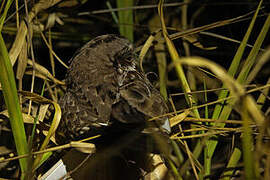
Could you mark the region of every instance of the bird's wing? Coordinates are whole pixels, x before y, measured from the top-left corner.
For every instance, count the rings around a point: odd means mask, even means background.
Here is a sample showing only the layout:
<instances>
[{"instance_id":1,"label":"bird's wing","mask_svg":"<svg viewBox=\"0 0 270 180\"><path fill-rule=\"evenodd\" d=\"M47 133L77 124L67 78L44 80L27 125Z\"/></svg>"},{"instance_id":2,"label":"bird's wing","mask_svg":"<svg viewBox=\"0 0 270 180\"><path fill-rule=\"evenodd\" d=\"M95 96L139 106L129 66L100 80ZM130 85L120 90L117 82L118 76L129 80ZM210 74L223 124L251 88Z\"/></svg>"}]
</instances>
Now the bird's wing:
<instances>
[{"instance_id":1,"label":"bird's wing","mask_svg":"<svg viewBox=\"0 0 270 180\"><path fill-rule=\"evenodd\" d=\"M109 125L112 105L116 101L117 97L117 86L114 85L115 77L114 79L115 74L112 63L106 59L100 60L100 58L109 58L98 54L92 49L83 48L73 59L67 74L66 82L67 84L67 91L65 95L61 98L60 103L63 113L61 126L65 126L69 128L61 128L64 129L69 129L70 133L77 137L81 134L88 131L91 126L97 127ZM104 64L100 64L101 61ZM102 70L106 67L106 70Z\"/></svg>"},{"instance_id":2,"label":"bird's wing","mask_svg":"<svg viewBox=\"0 0 270 180\"><path fill-rule=\"evenodd\" d=\"M153 117L160 116L168 112L168 108L164 100L161 95L150 83L146 77L142 79L135 79L131 82L122 87L120 90L121 97L122 97L127 101L129 105L136 109L140 112L147 116L152 118Z\"/></svg>"},{"instance_id":3,"label":"bird's wing","mask_svg":"<svg viewBox=\"0 0 270 180\"><path fill-rule=\"evenodd\" d=\"M131 123L135 121L130 121L131 118L123 119L128 115L126 114L134 115L136 111L137 115L136 117L141 117L142 115L148 118L150 118L164 115L168 112L168 108L164 100L158 91L155 89L144 75L136 72L135 77L131 74L127 76L124 85L120 89L120 93L122 101L122 105L120 106L121 110L117 110L124 115L120 118L118 116L118 120L127 123ZM157 122L161 125L163 125L167 119L167 117L160 117ZM137 118L137 122L142 121L146 121L141 118Z\"/></svg>"}]
</instances>

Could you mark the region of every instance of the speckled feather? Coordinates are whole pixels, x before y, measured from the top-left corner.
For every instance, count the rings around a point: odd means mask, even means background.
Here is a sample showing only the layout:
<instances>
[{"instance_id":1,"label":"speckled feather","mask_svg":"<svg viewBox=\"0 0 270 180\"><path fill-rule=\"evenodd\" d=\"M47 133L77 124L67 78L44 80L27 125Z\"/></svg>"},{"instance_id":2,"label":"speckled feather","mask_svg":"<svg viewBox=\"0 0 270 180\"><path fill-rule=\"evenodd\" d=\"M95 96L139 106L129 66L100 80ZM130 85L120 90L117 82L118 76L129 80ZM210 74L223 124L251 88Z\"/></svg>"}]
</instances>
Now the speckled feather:
<instances>
[{"instance_id":1,"label":"speckled feather","mask_svg":"<svg viewBox=\"0 0 270 180\"><path fill-rule=\"evenodd\" d=\"M168 109L158 90L153 87L145 75L137 69L136 58L132 44L125 38L114 35L103 35L92 40L85 45L75 54L71 60L71 64L66 76L67 89L65 95L61 98L59 102L62 109L62 116L59 131L64 134L67 139L72 140L79 137L83 134L87 134L93 127L97 128L105 126L109 126L116 121L127 124L134 123L144 123L147 118L162 115L168 112ZM159 124L164 123L165 118L158 120Z\"/></svg>"}]
</instances>

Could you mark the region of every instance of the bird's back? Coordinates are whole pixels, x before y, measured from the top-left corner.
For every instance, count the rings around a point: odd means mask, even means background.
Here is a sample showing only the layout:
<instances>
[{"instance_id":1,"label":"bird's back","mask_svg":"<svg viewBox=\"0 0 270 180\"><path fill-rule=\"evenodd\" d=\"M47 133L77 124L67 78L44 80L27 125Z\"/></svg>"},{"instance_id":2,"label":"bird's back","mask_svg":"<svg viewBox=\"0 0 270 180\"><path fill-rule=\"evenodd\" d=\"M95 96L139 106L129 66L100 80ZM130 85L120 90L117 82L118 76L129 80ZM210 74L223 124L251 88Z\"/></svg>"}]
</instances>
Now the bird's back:
<instances>
[{"instance_id":1,"label":"bird's back","mask_svg":"<svg viewBox=\"0 0 270 180\"><path fill-rule=\"evenodd\" d=\"M66 81L67 87L65 95L60 100L60 105L62 109L62 118L59 129L64 133L67 138L75 139L90 132L93 127L94 129L109 126L117 121L125 124L140 123L145 123L146 119L150 117L160 116L168 112L167 106L159 92L153 87L145 75L137 69L136 62L136 56L131 44L124 38L113 35L103 35L94 39L81 48L74 56L71 60L71 64L66 76ZM164 117L161 121L162 123L165 119Z\"/></svg>"}]
</instances>

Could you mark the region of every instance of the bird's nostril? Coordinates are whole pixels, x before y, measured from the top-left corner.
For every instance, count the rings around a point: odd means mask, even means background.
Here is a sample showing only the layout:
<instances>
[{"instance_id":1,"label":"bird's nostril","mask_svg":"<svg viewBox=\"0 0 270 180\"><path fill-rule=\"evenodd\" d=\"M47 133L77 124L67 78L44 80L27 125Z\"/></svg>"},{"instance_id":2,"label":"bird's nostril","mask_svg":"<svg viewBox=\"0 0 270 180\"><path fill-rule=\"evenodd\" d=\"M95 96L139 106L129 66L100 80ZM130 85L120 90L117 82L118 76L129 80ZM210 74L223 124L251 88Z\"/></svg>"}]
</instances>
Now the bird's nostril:
<instances>
[{"instance_id":1,"label":"bird's nostril","mask_svg":"<svg viewBox=\"0 0 270 180\"><path fill-rule=\"evenodd\" d=\"M164 123L161 127L161 128L167 132L169 135L171 133L171 129L169 120L167 117Z\"/></svg>"}]
</instances>

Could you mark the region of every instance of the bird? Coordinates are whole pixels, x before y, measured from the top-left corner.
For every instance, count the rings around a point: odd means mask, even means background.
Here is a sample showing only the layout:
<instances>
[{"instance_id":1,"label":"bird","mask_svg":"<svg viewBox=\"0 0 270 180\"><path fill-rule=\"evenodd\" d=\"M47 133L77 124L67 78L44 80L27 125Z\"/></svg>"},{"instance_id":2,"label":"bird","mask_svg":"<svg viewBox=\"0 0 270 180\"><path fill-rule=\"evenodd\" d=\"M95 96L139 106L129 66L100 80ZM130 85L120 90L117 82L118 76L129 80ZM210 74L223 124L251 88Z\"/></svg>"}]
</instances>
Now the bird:
<instances>
[{"instance_id":1,"label":"bird","mask_svg":"<svg viewBox=\"0 0 270 180\"><path fill-rule=\"evenodd\" d=\"M125 38L121 36L113 34L107 34L96 37L87 43L75 53L69 62L70 66L65 76L66 91L59 101L62 112L62 117L57 131L60 135L60 142L68 142L91 136L96 133L102 133L106 138L101 142L114 145L112 138L117 139L122 138L122 142L127 141L136 141L139 139L130 140L133 138L123 138L123 135L133 134L135 138L137 134L149 134L157 132L161 134L166 134L165 136L170 133L170 128L167 114L169 110L167 105L161 94L152 84L148 79L146 74L138 68L138 57L131 42ZM152 121L147 120L154 117L159 117Z\"/></svg>"},{"instance_id":2,"label":"bird","mask_svg":"<svg viewBox=\"0 0 270 180\"><path fill-rule=\"evenodd\" d=\"M70 61L70 66L66 75L65 81L67 86L66 93L61 98L59 102L62 110L62 117L59 127L64 133L66 137L73 140L94 129L109 126L117 121L126 124L136 124L145 123L146 119L163 115L168 113L168 108L163 98L158 90L151 84L146 75L139 70L137 64L137 56L134 51L133 45L125 38L114 34L108 34L96 37L77 51ZM170 131L169 126L165 127L168 123L168 119L166 116L158 119L156 123L161 126L164 125L166 131Z\"/></svg>"}]
</instances>

